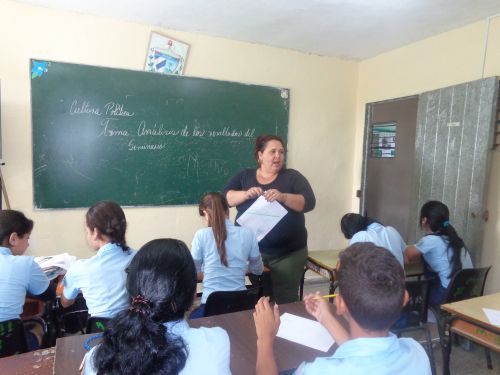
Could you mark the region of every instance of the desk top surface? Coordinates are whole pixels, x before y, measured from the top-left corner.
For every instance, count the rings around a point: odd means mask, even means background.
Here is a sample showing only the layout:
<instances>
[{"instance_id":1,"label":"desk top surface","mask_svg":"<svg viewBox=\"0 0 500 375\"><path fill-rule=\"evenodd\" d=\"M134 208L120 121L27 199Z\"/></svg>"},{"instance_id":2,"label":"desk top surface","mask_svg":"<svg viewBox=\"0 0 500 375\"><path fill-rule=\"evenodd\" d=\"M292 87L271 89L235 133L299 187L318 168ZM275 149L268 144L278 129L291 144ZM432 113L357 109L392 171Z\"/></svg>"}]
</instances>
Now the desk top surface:
<instances>
[{"instance_id":1,"label":"desk top surface","mask_svg":"<svg viewBox=\"0 0 500 375\"><path fill-rule=\"evenodd\" d=\"M318 263L327 268L335 268L338 260L339 254L343 249L336 249L334 250L326 250L308 251L308 260L313 262Z\"/></svg>"},{"instance_id":2,"label":"desk top surface","mask_svg":"<svg viewBox=\"0 0 500 375\"><path fill-rule=\"evenodd\" d=\"M84 340L93 335L77 335L63 338L57 340L56 349L53 348L0 359L0 368L8 370L8 374L66 375L79 374L78 369L86 351L83 346ZM255 374L256 352L256 336L253 318L253 310L239 312L209 317L189 321L189 325L194 328L219 326L225 329L230 337L231 353L231 373L240 375ZM310 361L319 356L331 356L336 348L334 344L327 354L280 338L276 338L275 345L275 352L279 371L295 368L303 361ZM280 314L287 312L309 318L302 302L297 302L289 304L280 305ZM54 362L54 353L58 360Z\"/></svg>"},{"instance_id":3,"label":"desk top surface","mask_svg":"<svg viewBox=\"0 0 500 375\"><path fill-rule=\"evenodd\" d=\"M483 326L490 327L496 331L500 331L500 327L491 325L482 308L487 308L496 310L500 310L500 293L496 293L479 297L441 305L442 309L465 320L481 324Z\"/></svg>"},{"instance_id":4,"label":"desk top surface","mask_svg":"<svg viewBox=\"0 0 500 375\"><path fill-rule=\"evenodd\" d=\"M333 271L335 268L339 258L339 253L344 249L336 249L332 250L323 250L309 251L308 256L308 260L321 266L322 267ZM417 262L404 265L405 271L407 277L413 276L417 276L422 275L424 271L422 262Z\"/></svg>"}]
</instances>

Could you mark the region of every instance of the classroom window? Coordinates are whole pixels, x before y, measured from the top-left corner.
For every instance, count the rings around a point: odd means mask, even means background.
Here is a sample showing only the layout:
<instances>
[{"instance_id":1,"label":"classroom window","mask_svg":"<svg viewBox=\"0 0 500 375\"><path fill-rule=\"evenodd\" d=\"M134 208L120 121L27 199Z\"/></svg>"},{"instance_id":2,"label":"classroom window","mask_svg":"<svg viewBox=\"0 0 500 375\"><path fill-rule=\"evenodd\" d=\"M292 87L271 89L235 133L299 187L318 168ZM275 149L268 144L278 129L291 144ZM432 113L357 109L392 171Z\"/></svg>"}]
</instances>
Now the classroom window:
<instances>
[{"instance_id":1,"label":"classroom window","mask_svg":"<svg viewBox=\"0 0 500 375\"><path fill-rule=\"evenodd\" d=\"M385 123L373 124L371 126L370 157L375 158L395 158L396 138L396 128L397 124L394 122L389 123Z\"/></svg>"}]
</instances>

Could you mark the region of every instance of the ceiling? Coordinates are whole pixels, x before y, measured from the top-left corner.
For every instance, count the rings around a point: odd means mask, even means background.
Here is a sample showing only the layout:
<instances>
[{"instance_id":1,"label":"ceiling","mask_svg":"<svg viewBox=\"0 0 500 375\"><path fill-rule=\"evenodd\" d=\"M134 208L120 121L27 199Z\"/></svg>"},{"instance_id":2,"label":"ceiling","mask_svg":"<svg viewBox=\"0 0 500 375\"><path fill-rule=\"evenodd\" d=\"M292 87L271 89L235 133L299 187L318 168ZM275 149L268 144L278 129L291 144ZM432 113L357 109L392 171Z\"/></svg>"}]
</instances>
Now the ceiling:
<instances>
[{"instance_id":1,"label":"ceiling","mask_svg":"<svg viewBox=\"0 0 500 375\"><path fill-rule=\"evenodd\" d=\"M360 60L475 22L500 13L500 0L19 0L19 2L107 17L178 30L290 49L314 54Z\"/></svg>"}]
</instances>

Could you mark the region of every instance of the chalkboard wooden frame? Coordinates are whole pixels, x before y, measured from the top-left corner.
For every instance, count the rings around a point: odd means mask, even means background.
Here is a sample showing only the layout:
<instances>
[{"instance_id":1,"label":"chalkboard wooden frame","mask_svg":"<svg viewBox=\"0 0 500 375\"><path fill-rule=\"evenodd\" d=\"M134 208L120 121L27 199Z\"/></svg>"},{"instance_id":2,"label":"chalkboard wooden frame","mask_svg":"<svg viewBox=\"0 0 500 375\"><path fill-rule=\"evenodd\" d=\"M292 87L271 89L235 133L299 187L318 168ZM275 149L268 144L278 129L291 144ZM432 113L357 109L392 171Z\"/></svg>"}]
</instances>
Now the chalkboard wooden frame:
<instances>
[{"instance_id":1,"label":"chalkboard wooden frame","mask_svg":"<svg viewBox=\"0 0 500 375\"><path fill-rule=\"evenodd\" d=\"M111 199L124 206L152 206L196 204L203 192L220 190L234 173L243 168L255 166L253 151L255 137L260 134L277 134L287 141L289 110L289 89L183 76L164 75L155 73L31 59L30 63L33 146L34 209L76 208L87 207L99 200Z\"/></svg>"}]
</instances>

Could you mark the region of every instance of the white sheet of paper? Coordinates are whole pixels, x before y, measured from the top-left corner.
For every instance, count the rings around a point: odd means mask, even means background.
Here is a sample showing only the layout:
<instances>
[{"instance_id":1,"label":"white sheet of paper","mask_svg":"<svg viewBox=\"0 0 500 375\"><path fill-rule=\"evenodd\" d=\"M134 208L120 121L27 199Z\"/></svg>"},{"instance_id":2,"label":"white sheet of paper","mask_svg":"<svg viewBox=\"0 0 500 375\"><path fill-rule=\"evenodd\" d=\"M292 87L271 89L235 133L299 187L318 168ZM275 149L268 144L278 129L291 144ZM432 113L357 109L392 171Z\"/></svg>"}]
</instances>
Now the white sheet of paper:
<instances>
[{"instance_id":1,"label":"white sheet of paper","mask_svg":"<svg viewBox=\"0 0 500 375\"><path fill-rule=\"evenodd\" d=\"M500 311L498 310L483 308L483 310L484 312L491 324L498 326L500 326Z\"/></svg>"},{"instance_id":2,"label":"white sheet of paper","mask_svg":"<svg viewBox=\"0 0 500 375\"><path fill-rule=\"evenodd\" d=\"M51 267L59 267L65 270L67 270L72 263L76 261L76 257L68 254L69 253L64 253L60 254L51 256L35 257L35 262L37 262L42 269L47 269Z\"/></svg>"},{"instance_id":3,"label":"white sheet of paper","mask_svg":"<svg viewBox=\"0 0 500 375\"><path fill-rule=\"evenodd\" d=\"M242 226L251 230L255 235L258 241L262 240L287 213L287 211L278 201L268 202L262 195L238 218L237 222Z\"/></svg>"},{"instance_id":4,"label":"white sheet of paper","mask_svg":"<svg viewBox=\"0 0 500 375\"><path fill-rule=\"evenodd\" d=\"M277 336L285 339L326 353L334 343L332 336L328 332L320 323L314 320L308 319L287 313L284 313L281 317L281 323L278 331Z\"/></svg>"}]
</instances>

